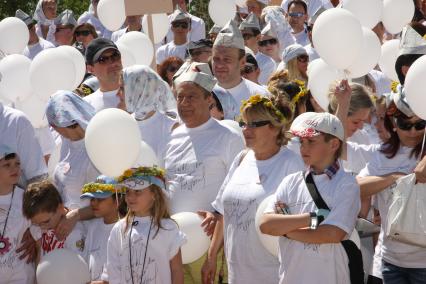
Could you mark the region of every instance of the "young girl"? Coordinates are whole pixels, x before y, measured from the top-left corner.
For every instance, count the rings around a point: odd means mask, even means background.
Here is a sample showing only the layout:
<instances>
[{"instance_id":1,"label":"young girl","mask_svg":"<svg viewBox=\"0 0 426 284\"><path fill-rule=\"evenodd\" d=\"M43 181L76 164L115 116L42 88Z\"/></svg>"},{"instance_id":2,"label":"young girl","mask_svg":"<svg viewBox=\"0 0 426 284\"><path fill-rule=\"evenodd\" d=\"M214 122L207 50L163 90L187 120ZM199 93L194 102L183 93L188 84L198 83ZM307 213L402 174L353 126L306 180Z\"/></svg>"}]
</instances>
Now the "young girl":
<instances>
[{"instance_id":1,"label":"young girl","mask_svg":"<svg viewBox=\"0 0 426 284\"><path fill-rule=\"evenodd\" d=\"M124 283L136 284L145 283L174 283L172 284L183 283L183 269L180 248L186 241L185 235L179 230L177 224L171 219L166 201L166 188L164 180L164 171L156 167L142 167L125 171L123 175L118 178L119 185L123 186L126 190L126 202L129 209L125 219L119 220L112 230L108 242L107 271L109 284Z\"/></svg>"},{"instance_id":2,"label":"young girl","mask_svg":"<svg viewBox=\"0 0 426 284\"><path fill-rule=\"evenodd\" d=\"M120 218L126 214L126 207L124 201L121 188L117 186L117 182L112 178L101 175L93 182L83 186L81 198L90 199L90 205L94 215L97 218L88 221L88 231L85 245L87 253L86 258L89 268L91 276L91 284L99 284L109 280L105 271L107 254L107 244L110 233L114 225Z\"/></svg>"},{"instance_id":3,"label":"young girl","mask_svg":"<svg viewBox=\"0 0 426 284\"><path fill-rule=\"evenodd\" d=\"M24 234L31 224L23 215L22 210L22 201L24 190L16 186L20 176L21 169L20 166L20 161L16 153L4 145L0 145L0 283L4 284L13 283L18 283L29 284L34 282L34 266L31 264L26 264L26 260L21 260L16 250L20 245Z\"/></svg>"}]
</instances>

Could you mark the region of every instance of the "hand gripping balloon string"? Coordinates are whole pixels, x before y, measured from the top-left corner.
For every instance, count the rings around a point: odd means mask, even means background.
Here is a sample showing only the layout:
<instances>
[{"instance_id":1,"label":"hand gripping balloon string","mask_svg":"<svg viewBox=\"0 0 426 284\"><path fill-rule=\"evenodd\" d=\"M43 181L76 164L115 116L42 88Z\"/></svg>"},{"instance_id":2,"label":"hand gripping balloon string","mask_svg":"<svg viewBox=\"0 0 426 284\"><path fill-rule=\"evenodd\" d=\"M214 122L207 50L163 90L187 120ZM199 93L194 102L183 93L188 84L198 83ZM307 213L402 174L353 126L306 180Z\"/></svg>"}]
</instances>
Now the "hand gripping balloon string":
<instances>
[{"instance_id":1,"label":"hand gripping balloon string","mask_svg":"<svg viewBox=\"0 0 426 284\"><path fill-rule=\"evenodd\" d=\"M347 80L349 84L351 83L351 79L349 75L350 75L350 70L349 72L346 68L345 70L342 70L342 72L343 80ZM338 84L338 88L340 91L344 91L346 89L345 85L341 81L339 85Z\"/></svg>"}]
</instances>

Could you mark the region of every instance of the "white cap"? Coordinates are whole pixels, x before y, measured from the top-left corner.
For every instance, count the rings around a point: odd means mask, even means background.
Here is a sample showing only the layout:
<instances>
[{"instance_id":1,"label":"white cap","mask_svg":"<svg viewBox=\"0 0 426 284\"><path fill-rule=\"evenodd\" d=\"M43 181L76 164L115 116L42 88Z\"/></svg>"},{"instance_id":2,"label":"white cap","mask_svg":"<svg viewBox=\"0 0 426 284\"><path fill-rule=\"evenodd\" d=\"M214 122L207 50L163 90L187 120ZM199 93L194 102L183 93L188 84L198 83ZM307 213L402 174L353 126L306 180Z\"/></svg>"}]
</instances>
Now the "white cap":
<instances>
[{"instance_id":1,"label":"white cap","mask_svg":"<svg viewBox=\"0 0 426 284\"><path fill-rule=\"evenodd\" d=\"M422 55L426 54L426 40L409 25L407 25L403 30L401 39L400 44L400 50L399 55L412 54L417 54Z\"/></svg>"},{"instance_id":2,"label":"white cap","mask_svg":"<svg viewBox=\"0 0 426 284\"><path fill-rule=\"evenodd\" d=\"M336 137L342 141L344 141L344 130L343 126L341 122L336 116L329 113L324 112L320 113L311 112L307 112L298 116L293 122L290 128L290 133L295 136L303 138L308 138L317 136L323 133L329 134Z\"/></svg>"},{"instance_id":3,"label":"white cap","mask_svg":"<svg viewBox=\"0 0 426 284\"><path fill-rule=\"evenodd\" d=\"M222 29L217 35L216 39L214 43L214 46L220 46L239 49L244 50L244 40L242 36L241 32L238 28L234 20L230 20Z\"/></svg>"},{"instance_id":4,"label":"white cap","mask_svg":"<svg viewBox=\"0 0 426 284\"><path fill-rule=\"evenodd\" d=\"M306 55L307 53L307 52L303 46L299 44L294 44L289 46L283 51L283 55L282 55L284 63L286 63L286 64L291 60L295 58L300 55Z\"/></svg>"},{"instance_id":5,"label":"white cap","mask_svg":"<svg viewBox=\"0 0 426 284\"><path fill-rule=\"evenodd\" d=\"M213 76L211 72L210 68L207 63L199 63L195 62L189 65L187 69L174 79L176 86L184 82L191 82L195 83L207 91L211 93L213 89L217 82Z\"/></svg>"},{"instance_id":6,"label":"white cap","mask_svg":"<svg viewBox=\"0 0 426 284\"><path fill-rule=\"evenodd\" d=\"M241 23L239 27L240 30L245 30L243 29L249 28L256 29L260 31L261 30L260 25L259 19L254 13L250 13Z\"/></svg>"}]
</instances>

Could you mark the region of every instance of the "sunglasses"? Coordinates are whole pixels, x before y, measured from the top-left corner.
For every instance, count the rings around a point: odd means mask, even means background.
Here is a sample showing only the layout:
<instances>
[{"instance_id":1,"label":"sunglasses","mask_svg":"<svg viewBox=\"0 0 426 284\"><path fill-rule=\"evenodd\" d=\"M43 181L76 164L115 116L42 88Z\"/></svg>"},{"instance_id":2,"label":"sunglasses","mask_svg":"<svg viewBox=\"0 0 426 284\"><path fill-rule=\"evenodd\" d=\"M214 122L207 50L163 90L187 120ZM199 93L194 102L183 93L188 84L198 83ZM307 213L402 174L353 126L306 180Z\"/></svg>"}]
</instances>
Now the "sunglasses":
<instances>
[{"instance_id":1,"label":"sunglasses","mask_svg":"<svg viewBox=\"0 0 426 284\"><path fill-rule=\"evenodd\" d=\"M265 126L270 124L272 122L268 121L256 121L247 123L243 121L239 121L239 126L242 128L257 128Z\"/></svg>"},{"instance_id":2,"label":"sunglasses","mask_svg":"<svg viewBox=\"0 0 426 284\"><path fill-rule=\"evenodd\" d=\"M249 74L255 71L256 69L256 67L254 66L244 66L244 67L241 71L242 74Z\"/></svg>"},{"instance_id":3,"label":"sunglasses","mask_svg":"<svg viewBox=\"0 0 426 284\"><path fill-rule=\"evenodd\" d=\"M414 127L417 131L424 130L426 126L426 120L420 120L414 123L409 122L399 118L397 118L396 117L395 122L398 128L405 131L409 131L410 130Z\"/></svg>"},{"instance_id":4,"label":"sunglasses","mask_svg":"<svg viewBox=\"0 0 426 284\"><path fill-rule=\"evenodd\" d=\"M262 47L264 47L268 45L276 45L278 41L276 40L278 39L273 38L271 39L263 40L258 42L258 45Z\"/></svg>"},{"instance_id":5,"label":"sunglasses","mask_svg":"<svg viewBox=\"0 0 426 284\"><path fill-rule=\"evenodd\" d=\"M255 34L245 33L242 35L244 40L248 40L254 37L254 35Z\"/></svg>"},{"instance_id":6,"label":"sunglasses","mask_svg":"<svg viewBox=\"0 0 426 284\"><path fill-rule=\"evenodd\" d=\"M96 62L103 65L109 63L113 63L121 59L121 55L118 51L114 51L110 56L100 56Z\"/></svg>"},{"instance_id":7,"label":"sunglasses","mask_svg":"<svg viewBox=\"0 0 426 284\"><path fill-rule=\"evenodd\" d=\"M309 61L309 56L307 55L299 55L297 58L298 62L305 63Z\"/></svg>"},{"instance_id":8,"label":"sunglasses","mask_svg":"<svg viewBox=\"0 0 426 284\"><path fill-rule=\"evenodd\" d=\"M299 18L304 16L305 14L301 12L293 12L288 14L290 17Z\"/></svg>"},{"instance_id":9,"label":"sunglasses","mask_svg":"<svg viewBox=\"0 0 426 284\"><path fill-rule=\"evenodd\" d=\"M75 32L75 36L88 36L92 33L88 30L80 30L82 31L77 31Z\"/></svg>"},{"instance_id":10,"label":"sunglasses","mask_svg":"<svg viewBox=\"0 0 426 284\"><path fill-rule=\"evenodd\" d=\"M185 22L173 22L172 25L173 28L177 28L181 27L183 29L188 29L189 25L189 23Z\"/></svg>"}]
</instances>

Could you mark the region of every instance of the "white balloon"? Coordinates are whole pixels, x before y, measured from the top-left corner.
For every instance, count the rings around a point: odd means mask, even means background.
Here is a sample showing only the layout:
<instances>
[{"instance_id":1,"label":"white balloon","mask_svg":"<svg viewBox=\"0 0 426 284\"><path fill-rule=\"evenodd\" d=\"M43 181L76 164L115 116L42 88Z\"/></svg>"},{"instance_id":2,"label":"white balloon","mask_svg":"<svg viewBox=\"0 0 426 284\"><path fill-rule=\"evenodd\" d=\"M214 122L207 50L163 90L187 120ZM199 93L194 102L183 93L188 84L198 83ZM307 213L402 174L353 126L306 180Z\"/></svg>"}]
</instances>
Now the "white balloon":
<instances>
[{"instance_id":1,"label":"white balloon","mask_svg":"<svg viewBox=\"0 0 426 284\"><path fill-rule=\"evenodd\" d=\"M66 90L73 91L76 77L75 67L72 59L60 51L55 48L50 49L46 49L37 54L33 60L30 67L30 81L34 94L38 95L43 100L48 100L48 98L58 90Z\"/></svg>"},{"instance_id":2,"label":"white balloon","mask_svg":"<svg viewBox=\"0 0 426 284\"><path fill-rule=\"evenodd\" d=\"M260 241L266 250L273 255L277 257L278 257L279 242L279 238L275 236L272 236L264 234L260 231L259 224L260 226L260 220L263 215L265 210L269 203L273 200L274 196L275 195L270 195L263 200L258 207L256 214L255 221L255 227Z\"/></svg>"},{"instance_id":3,"label":"white balloon","mask_svg":"<svg viewBox=\"0 0 426 284\"><path fill-rule=\"evenodd\" d=\"M193 262L201 258L207 251L209 247L210 243L210 239L203 230L202 226L201 228L202 218L198 214L191 212L183 212L175 214L170 217L176 221L181 231L185 234L187 238L187 242L181 247L182 259L183 264L188 264Z\"/></svg>"},{"instance_id":4,"label":"white balloon","mask_svg":"<svg viewBox=\"0 0 426 284\"><path fill-rule=\"evenodd\" d=\"M210 0L208 8L209 13L210 17L217 26L223 27L230 20L234 18L236 11L236 5L235 0Z\"/></svg>"},{"instance_id":5,"label":"white balloon","mask_svg":"<svg viewBox=\"0 0 426 284\"><path fill-rule=\"evenodd\" d=\"M426 56L423 56L418 59L411 65L409 70L406 76L404 85L405 89L405 93L407 98L408 103L416 115L425 120L426 118L426 109L424 105L425 98L426 82Z\"/></svg>"},{"instance_id":6,"label":"white balloon","mask_svg":"<svg viewBox=\"0 0 426 284\"><path fill-rule=\"evenodd\" d=\"M415 9L414 4L412 0L383 0L383 8L382 21L387 31L392 34L396 34L402 31L403 27L407 24L410 23L414 15Z\"/></svg>"},{"instance_id":7,"label":"white balloon","mask_svg":"<svg viewBox=\"0 0 426 284\"><path fill-rule=\"evenodd\" d=\"M336 81L342 78L341 74L334 68L330 66L321 59L317 59L310 63L311 65L309 75L308 88L315 99L322 109L327 110L329 102L328 96L330 85Z\"/></svg>"},{"instance_id":8,"label":"white balloon","mask_svg":"<svg viewBox=\"0 0 426 284\"><path fill-rule=\"evenodd\" d=\"M23 55L17 54L13 54L6 57L0 61L0 94L7 99L15 103L18 99L23 100L28 97L31 93L30 75L30 71L31 60Z\"/></svg>"},{"instance_id":9,"label":"white balloon","mask_svg":"<svg viewBox=\"0 0 426 284\"><path fill-rule=\"evenodd\" d=\"M71 46L58 46L57 50L64 53L64 55L71 59L73 62L75 69L76 78L73 87L73 89L77 88L82 82L86 73L86 66L85 59L81 53L75 48Z\"/></svg>"},{"instance_id":10,"label":"white balloon","mask_svg":"<svg viewBox=\"0 0 426 284\"><path fill-rule=\"evenodd\" d=\"M0 50L7 54L14 54L16 53L21 54L27 45L29 40L29 31L26 24L18 18L14 17L9 17L0 21L0 38L3 40L0 40Z\"/></svg>"},{"instance_id":11,"label":"white balloon","mask_svg":"<svg viewBox=\"0 0 426 284\"><path fill-rule=\"evenodd\" d=\"M398 39L392 39L394 40L387 41L382 45L381 50L381 56L379 62L379 66L382 72L390 79L395 81L399 81L397 74L395 70L395 64L399 54L399 50L400 40Z\"/></svg>"},{"instance_id":12,"label":"white balloon","mask_svg":"<svg viewBox=\"0 0 426 284\"><path fill-rule=\"evenodd\" d=\"M118 41L118 43L128 47L136 61L136 64L150 66L154 55L154 47L151 41L147 35L141 32L133 31L124 34Z\"/></svg>"},{"instance_id":13,"label":"white balloon","mask_svg":"<svg viewBox=\"0 0 426 284\"><path fill-rule=\"evenodd\" d=\"M161 13L163 14L152 14L152 20L154 39L154 43L156 44L161 42L167 34L170 28L167 14ZM144 15L142 22L143 29L147 36L149 31L148 26L148 16Z\"/></svg>"},{"instance_id":14,"label":"white balloon","mask_svg":"<svg viewBox=\"0 0 426 284\"><path fill-rule=\"evenodd\" d=\"M113 177L119 176L127 169L131 168L134 164L139 154L141 146L141 135L136 120L129 114L122 110L114 108L109 108L98 112L90 121L85 133L85 142L86 150L90 159L95 166L102 174Z\"/></svg>"},{"instance_id":15,"label":"white balloon","mask_svg":"<svg viewBox=\"0 0 426 284\"><path fill-rule=\"evenodd\" d=\"M31 95L24 100L16 102L15 107L25 113L34 128L39 128L45 127L49 124L45 115L45 111L47 106L47 102L42 100L36 95Z\"/></svg>"},{"instance_id":16,"label":"white balloon","mask_svg":"<svg viewBox=\"0 0 426 284\"><path fill-rule=\"evenodd\" d=\"M126 19L124 0L100 0L97 7L97 13L98 17L101 22L108 30L113 31L120 29L123 25Z\"/></svg>"},{"instance_id":17,"label":"white balloon","mask_svg":"<svg viewBox=\"0 0 426 284\"><path fill-rule=\"evenodd\" d=\"M375 33L370 29L363 27L363 41L361 51L358 56L354 63L346 69L348 70L350 78L358 78L367 74L376 66L380 58L381 54L381 44L379 39Z\"/></svg>"},{"instance_id":18,"label":"white balloon","mask_svg":"<svg viewBox=\"0 0 426 284\"><path fill-rule=\"evenodd\" d=\"M146 142L142 141L141 140L141 145L140 152L135 165L133 166L136 167L147 167L158 166L159 162L157 157L154 151Z\"/></svg>"},{"instance_id":19,"label":"white balloon","mask_svg":"<svg viewBox=\"0 0 426 284\"><path fill-rule=\"evenodd\" d=\"M38 284L52 284L56 283L67 284L84 284L90 282L90 278L89 267L83 258L79 255L67 249L58 249L50 252L42 257L37 267L36 276Z\"/></svg>"},{"instance_id":20,"label":"white balloon","mask_svg":"<svg viewBox=\"0 0 426 284\"><path fill-rule=\"evenodd\" d=\"M342 7L343 8L353 13L359 20L362 26L366 27L370 29L374 28L381 19L383 7L383 0L343 0Z\"/></svg>"},{"instance_id":21,"label":"white balloon","mask_svg":"<svg viewBox=\"0 0 426 284\"><path fill-rule=\"evenodd\" d=\"M355 61L361 49L362 41L362 29L359 20L350 12L344 9L337 8L333 8L327 10L321 14L315 22L313 30L313 41L315 48L322 59L331 66L341 70L345 69Z\"/></svg>"},{"instance_id":22,"label":"white balloon","mask_svg":"<svg viewBox=\"0 0 426 284\"><path fill-rule=\"evenodd\" d=\"M125 68L136 64L136 60L132 53L132 51L128 47L123 44L119 42L116 43L116 44L121 54L121 60L123 68L123 69Z\"/></svg>"}]
</instances>

